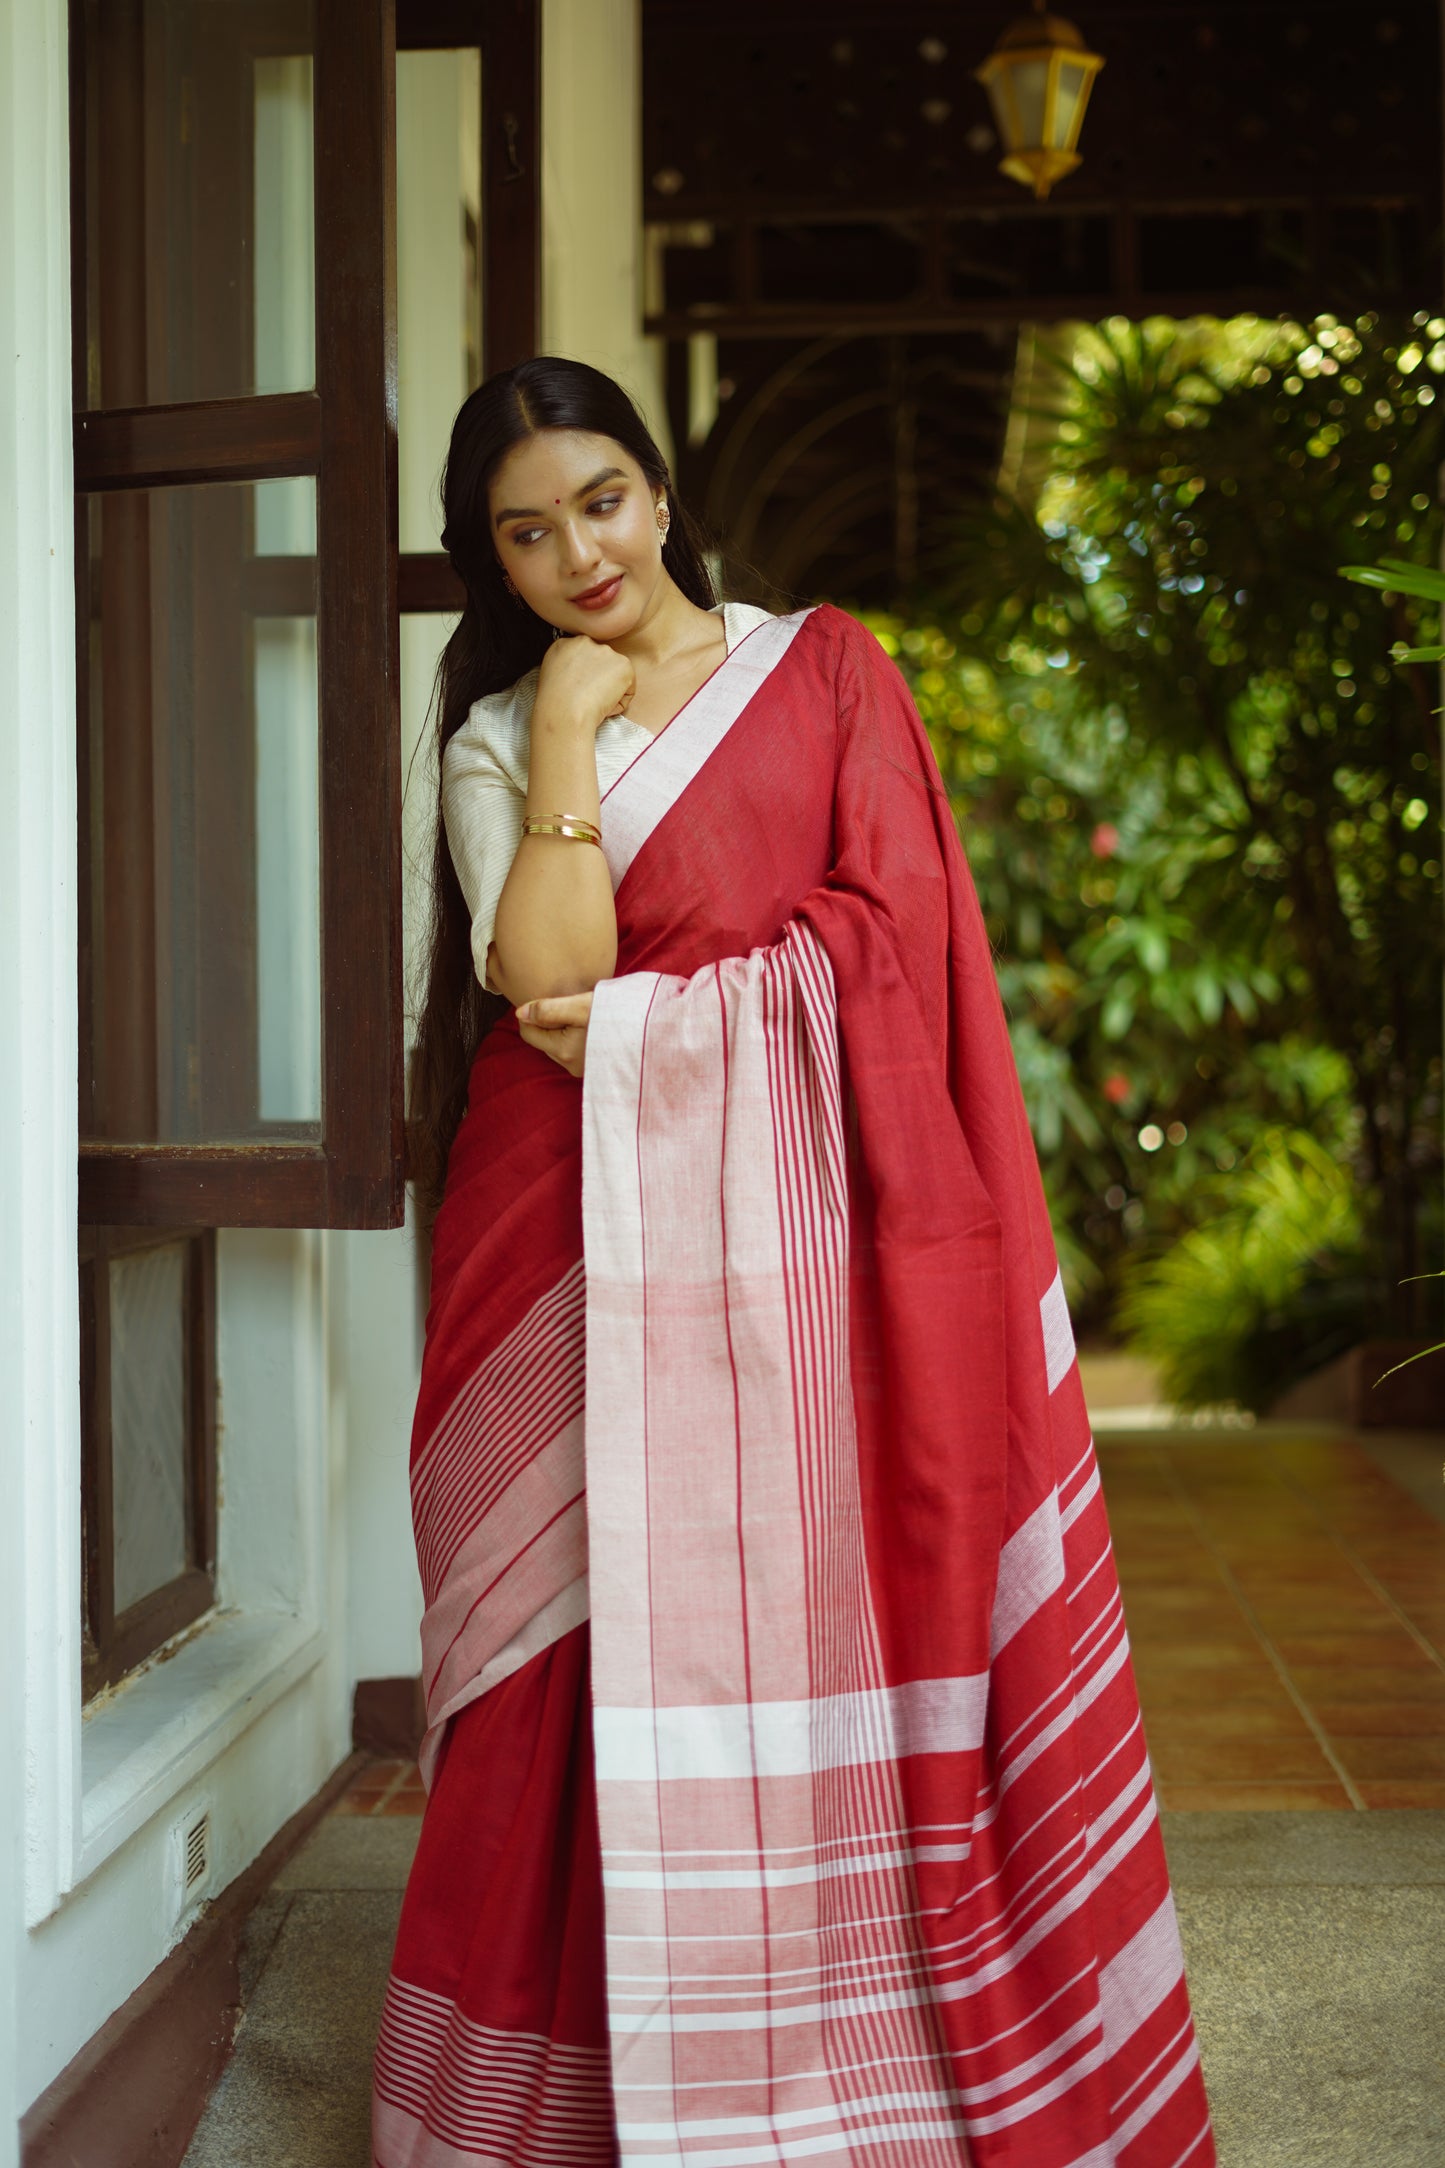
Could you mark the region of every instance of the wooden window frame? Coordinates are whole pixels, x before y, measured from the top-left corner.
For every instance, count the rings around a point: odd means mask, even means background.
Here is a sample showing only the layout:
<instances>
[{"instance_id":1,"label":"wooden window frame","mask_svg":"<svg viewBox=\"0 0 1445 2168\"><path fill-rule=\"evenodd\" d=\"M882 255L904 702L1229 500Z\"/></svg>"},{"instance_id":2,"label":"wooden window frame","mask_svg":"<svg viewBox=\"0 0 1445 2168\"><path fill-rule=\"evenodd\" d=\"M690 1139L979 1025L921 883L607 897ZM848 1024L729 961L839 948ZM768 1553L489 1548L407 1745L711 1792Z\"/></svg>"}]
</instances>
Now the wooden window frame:
<instances>
[{"instance_id":1,"label":"wooden window frame","mask_svg":"<svg viewBox=\"0 0 1445 2168\"><path fill-rule=\"evenodd\" d=\"M316 479L322 985L322 1141L186 1145L83 1140L80 1147L80 1219L85 1226L399 1226L404 1210L399 667L396 438L394 16L392 0L315 0L314 123L316 386L314 392L108 410L86 409L86 205L83 18L72 5L72 183L75 396L74 451L79 536L90 494L309 474ZM88 708L88 551L77 550L80 713ZM79 731L82 805L88 803L87 729ZM81 1027L85 1043L89 996L83 967Z\"/></svg>"},{"instance_id":2,"label":"wooden window frame","mask_svg":"<svg viewBox=\"0 0 1445 2168\"><path fill-rule=\"evenodd\" d=\"M541 0L396 0L396 42L399 50L480 49L482 91L482 338L484 379L535 355L540 345L541 174ZM444 552L404 552L399 559L399 607L402 614L455 613L464 607L465 591Z\"/></svg>"},{"instance_id":3,"label":"wooden window frame","mask_svg":"<svg viewBox=\"0 0 1445 2168\"><path fill-rule=\"evenodd\" d=\"M82 1696L87 1700L128 1673L165 1642L203 1616L215 1603L216 1518L215 1243L214 1233L95 1228L82 1231L80 1271L83 1545ZM114 1600L113 1468L111 1410L109 1266L113 1258L134 1254L173 1240L184 1240L188 1247L184 1355L187 1563L182 1573L117 1614Z\"/></svg>"}]
</instances>

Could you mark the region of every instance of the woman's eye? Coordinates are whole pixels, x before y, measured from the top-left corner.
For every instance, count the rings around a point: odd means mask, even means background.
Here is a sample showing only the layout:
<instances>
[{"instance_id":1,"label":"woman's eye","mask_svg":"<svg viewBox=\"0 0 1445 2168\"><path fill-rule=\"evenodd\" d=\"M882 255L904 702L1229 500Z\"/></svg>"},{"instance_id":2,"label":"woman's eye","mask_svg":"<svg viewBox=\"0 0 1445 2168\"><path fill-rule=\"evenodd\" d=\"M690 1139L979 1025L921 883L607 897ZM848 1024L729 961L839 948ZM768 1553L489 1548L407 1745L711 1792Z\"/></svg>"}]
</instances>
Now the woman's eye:
<instances>
[{"instance_id":1,"label":"woman's eye","mask_svg":"<svg viewBox=\"0 0 1445 2168\"><path fill-rule=\"evenodd\" d=\"M605 497L596 501L588 508L593 515L609 513L616 510L623 500L620 494Z\"/></svg>"},{"instance_id":2,"label":"woman's eye","mask_svg":"<svg viewBox=\"0 0 1445 2168\"><path fill-rule=\"evenodd\" d=\"M527 530L514 530L511 538L513 542L524 546L528 545L541 537L545 530L538 528Z\"/></svg>"}]
</instances>

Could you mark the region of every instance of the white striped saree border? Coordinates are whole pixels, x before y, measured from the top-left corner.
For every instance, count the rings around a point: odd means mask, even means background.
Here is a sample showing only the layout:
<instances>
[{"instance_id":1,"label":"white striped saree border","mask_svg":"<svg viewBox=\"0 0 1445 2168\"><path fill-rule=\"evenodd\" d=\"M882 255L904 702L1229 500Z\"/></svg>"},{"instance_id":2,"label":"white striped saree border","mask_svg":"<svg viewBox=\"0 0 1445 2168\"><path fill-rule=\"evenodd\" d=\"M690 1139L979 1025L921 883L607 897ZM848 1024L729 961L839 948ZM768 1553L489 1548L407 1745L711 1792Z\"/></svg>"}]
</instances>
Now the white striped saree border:
<instances>
[{"instance_id":1,"label":"white striped saree border","mask_svg":"<svg viewBox=\"0 0 1445 2168\"><path fill-rule=\"evenodd\" d=\"M936 2022L896 1774L899 1754L977 1747L984 1709L981 1679L886 1685L863 1547L847 1321L848 1206L832 970L815 936L794 923L778 946L677 981L640 973L596 990L584 1090L584 1231L588 1277L588 1468L594 1695L615 2093L623 2163L894 2159L934 2168L966 2158L958 2095Z\"/></svg>"},{"instance_id":2,"label":"white striped saree border","mask_svg":"<svg viewBox=\"0 0 1445 2168\"><path fill-rule=\"evenodd\" d=\"M376 2052L373 2101L373 2156L391 2168L608 2168L614 2158L612 2105L606 2051L565 2046L540 2035L505 2031L473 2022L451 1999L393 1977L388 1984Z\"/></svg>"},{"instance_id":3,"label":"white striped saree border","mask_svg":"<svg viewBox=\"0 0 1445 2168\"><path fill-rule=\"evenodd\" d=\"M426 1605L421 1636L428 1725L419 1761L429 1783L447 1721L588 1616L583 1415L584 1367L584 1268L580 1259L539 1297L463 1385L415 1459L411 1480L413 1516Z\"/></svg>"},{"instance_id":4,"label":"white striped saree border","mask_svg":"<svg viewBox=\"0 0 1445 2168\"><path fill-rule=\"evenodd\" d=\"M604 795L601 818L603 845L615 891L650 835L698 773L784 656L809 613L807 609L765 621L747 633L688 703L620 775Z\"/></svg>"}]
</instances>

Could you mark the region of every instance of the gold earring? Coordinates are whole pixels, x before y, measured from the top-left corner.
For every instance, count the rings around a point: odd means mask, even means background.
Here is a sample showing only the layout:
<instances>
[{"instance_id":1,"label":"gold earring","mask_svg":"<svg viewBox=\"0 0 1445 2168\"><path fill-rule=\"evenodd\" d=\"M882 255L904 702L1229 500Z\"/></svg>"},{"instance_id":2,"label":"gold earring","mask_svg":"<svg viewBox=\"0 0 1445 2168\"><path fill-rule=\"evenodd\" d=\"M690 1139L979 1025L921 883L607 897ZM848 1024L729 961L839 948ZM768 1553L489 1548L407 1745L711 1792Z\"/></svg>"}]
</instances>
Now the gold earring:
<instances>
[{"instance_id":1,"label":"gold earring","mask_svg":"<svg viewBox=\"0 0 1445 2168\"><path fill-rule=\"evenodd\" d=\"M671 513L668 505L664 503L657 507L656 517L658 530L661 541L665 545L667 540L671 522Z\"/></svg>"}]
</instances>

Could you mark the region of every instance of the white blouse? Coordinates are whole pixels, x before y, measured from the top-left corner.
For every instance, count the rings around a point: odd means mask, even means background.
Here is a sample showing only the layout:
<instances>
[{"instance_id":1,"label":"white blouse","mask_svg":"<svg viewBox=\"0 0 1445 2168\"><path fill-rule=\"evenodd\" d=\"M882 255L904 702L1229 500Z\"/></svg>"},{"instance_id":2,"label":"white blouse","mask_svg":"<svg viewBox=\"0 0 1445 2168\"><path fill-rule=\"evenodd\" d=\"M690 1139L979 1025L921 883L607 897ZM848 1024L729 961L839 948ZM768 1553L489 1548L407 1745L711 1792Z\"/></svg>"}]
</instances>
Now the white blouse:
<instances>
[{"instance_id":1,"label":"white blouse","mask_svg":"<svg viewBox=\"0 0 1445 2168\"><path fill-rule=\"evenodd\" d=\"M487 990L486 956L493 937L498 902L521 837L528 780L531 714L540 670L535 668L509 688L478 700L444 750L442 776L442 812L450 853L472 919L471 946L477 978ZM621 714L604 721L595 735L599 795L603 795L657 735ZM716 606L723 619L727 653L772 614L748 605L729 603Z\"/></svg>"}]
</instances>

